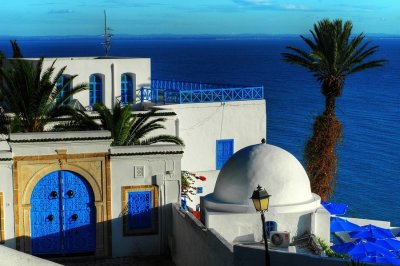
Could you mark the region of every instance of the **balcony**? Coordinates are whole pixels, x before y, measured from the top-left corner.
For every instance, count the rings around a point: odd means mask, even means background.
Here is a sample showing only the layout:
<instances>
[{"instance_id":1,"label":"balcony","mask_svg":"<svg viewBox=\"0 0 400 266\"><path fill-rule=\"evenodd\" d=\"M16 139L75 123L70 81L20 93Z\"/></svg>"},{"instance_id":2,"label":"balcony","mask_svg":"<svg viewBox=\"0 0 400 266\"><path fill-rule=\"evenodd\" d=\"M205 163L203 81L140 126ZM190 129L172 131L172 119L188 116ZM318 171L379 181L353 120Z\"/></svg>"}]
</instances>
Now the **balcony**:
<instances>
[{"instance_id":1,"label":"balcony","mask_svg":"<svg viewBox=\"0 0 400 266\"><path fill-rule=\"evenodd\" d=\"M219 102L255 100L264 99L264 86L252 87L238 86L214 84L174 81L152 80L150 87L142 87L140 95L141 102L152 102L156 104L181 104L196 103Z\"/></svg>"}]
</instances>

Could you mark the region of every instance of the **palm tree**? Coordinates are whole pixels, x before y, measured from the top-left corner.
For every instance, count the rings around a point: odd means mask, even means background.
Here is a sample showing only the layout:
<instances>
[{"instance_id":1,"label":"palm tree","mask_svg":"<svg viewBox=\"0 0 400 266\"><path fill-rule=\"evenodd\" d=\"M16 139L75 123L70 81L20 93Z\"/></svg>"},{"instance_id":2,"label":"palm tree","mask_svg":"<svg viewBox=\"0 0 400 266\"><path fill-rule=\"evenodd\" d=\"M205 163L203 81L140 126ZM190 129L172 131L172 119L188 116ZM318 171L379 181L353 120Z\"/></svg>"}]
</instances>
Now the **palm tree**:
<instances>
[{"instance_id":1,"label":"palm tree","mask_svg":"<svg viewBox=\"0 0 400 266\"><path fill-rule=\"evenodd\" d=\"M158 135L146 138L146 135L155 130L160 129L165 129L165 127L160 123L165 122L166 118L154 118L156 111L154 110L138 115L133 114L131 111L131 105L122 106L118 103L114 105L112 111L102 104L94 104L94 111L98 112L102 129L110 130L114 140L112 144L116 146L133 145L148 145L160 142L176 143L174 144L184 145L183 141L178 137L169 135Z\"/></svg>"},{"instance_id":2,"label":"palm tree","mask_svg":"<svg viewBox=\"0 0 400 266\"><path fill-rule=\"evenodd\" d=\"M20 48L16 40L10 40L10 41L12 48L13 54L12 58L24 58L24 57Z\"/></svg>"},{"instance_id":3,"label":"palm tree","mask_svg":"<svg viewBox=\"0 0 400 266\"><path fill-rule=\"evenodd\" d=\"M367 61L365 60L378 51L378 46L373 46L369 47L370 42L364 42L365 35L362 33L351 38L352 24L349 20L343 23L340 19L334 20L324 19L314 24L313 30L310 30L311 38L300 36L302 40L306 43L310 51L305 51L295 47L287 46L291 53L282 53L285 62L301 66L309 70L321 85L321 89L322 93L325 97L325 109L323 113L316 118L313 128L313 134L306 144L304 155L305 167L310 179L312 191L320 195L323 200L327 199L333 194L334 178L336 174L337 160L335 148L337 144L341 141L342 132L342 128L341 124L335 115L336 98L342 95L345 79L349 75L371 68L382 66L385 60L375 60Z\"/></svg>"},{"instance_id":4,"label":"palm tree","mask_svg":"<svg viewBox=\"0 0 400 266\"><path fill-rule=\"evenodd\" d=\"M3 107L8 111L14 114L11 120L10 132L37 132L44 131L44 127L55 118L65 115L73 113L73 109L65 104L70 97L77 93L87 89L87 85L83 83L75 86L65 93L60 93L64 90L71 84L76 76L73 76L62 86L57 87L56 84L65 71L66 67L62 68L55 74L55 60L48 69L43 69L43 57L36 62L32 62L22 59L15 59L9 60L10 66L6 68L0 66L0 75L3 79L3 83L0 88L3 99Z\"/></svg>"}]
</instances>

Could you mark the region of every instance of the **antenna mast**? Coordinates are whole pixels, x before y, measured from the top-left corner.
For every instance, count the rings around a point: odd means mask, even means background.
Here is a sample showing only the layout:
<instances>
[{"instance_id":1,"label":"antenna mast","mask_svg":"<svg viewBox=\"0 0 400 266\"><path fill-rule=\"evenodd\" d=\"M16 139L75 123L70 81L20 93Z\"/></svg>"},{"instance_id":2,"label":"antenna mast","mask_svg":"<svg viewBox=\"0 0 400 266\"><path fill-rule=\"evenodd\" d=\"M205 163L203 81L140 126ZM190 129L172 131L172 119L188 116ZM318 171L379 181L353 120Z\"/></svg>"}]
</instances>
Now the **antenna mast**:
<instances>
[{"instance_id":1,"label":"antenna mast","mask_svg":"<svg viewBox=\"0 0 400 266\"><path fill-rule=\"evenodd\" d=\"M105 56L108 56L109 51L112 43L111 40L113 34L111 34L112 29L108 27L107 26L107 21L106 12L104 9L104 41L102 44L104 48L105 54Z\"/></svg>"}]
</instances>

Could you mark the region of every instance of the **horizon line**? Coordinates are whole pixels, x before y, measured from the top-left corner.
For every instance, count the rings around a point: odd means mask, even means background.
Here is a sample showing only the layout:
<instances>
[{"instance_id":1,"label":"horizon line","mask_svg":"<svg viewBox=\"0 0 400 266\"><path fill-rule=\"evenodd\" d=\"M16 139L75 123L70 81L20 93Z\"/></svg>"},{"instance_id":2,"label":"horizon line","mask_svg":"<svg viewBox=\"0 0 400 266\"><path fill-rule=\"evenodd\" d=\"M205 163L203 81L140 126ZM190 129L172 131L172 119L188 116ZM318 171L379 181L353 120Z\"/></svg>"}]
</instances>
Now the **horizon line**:
<instances>
[{"instance_id":1,"label":"horizon line","mask_svg":"<svg viewBox=\"0 0 400 266\"><path fill-rule=\"evenodd\" d=\"M143 38L166 37L196 38L200 38L228 37L288 37L295 36L297 37L301 35L306 36L310 34L285 33L279 34L266 33L256 34L252 33L226 34L182 34L166 33L161 34L122 34L114 35L114 39L121 37ZM86 38L84 37L93 38L103 38L103 35L83 35L81 34L73 35L68 35L4 35L0 36L0 40L14 38ZM366 37L370 36L391 37L400 37L400 34L382 33L364 33ZM357 35L358 33L353 34Z\"/></svg>"}]
</instances>

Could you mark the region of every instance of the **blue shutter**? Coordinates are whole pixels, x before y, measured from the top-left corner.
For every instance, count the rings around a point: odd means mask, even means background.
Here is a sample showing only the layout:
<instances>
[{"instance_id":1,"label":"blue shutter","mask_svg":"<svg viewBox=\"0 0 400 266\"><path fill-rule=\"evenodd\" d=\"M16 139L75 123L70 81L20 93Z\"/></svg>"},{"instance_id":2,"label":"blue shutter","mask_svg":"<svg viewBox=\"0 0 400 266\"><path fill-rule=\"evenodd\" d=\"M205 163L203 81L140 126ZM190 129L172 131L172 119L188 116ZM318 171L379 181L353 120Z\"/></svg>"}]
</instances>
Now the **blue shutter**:
<instances>
[{"instance_id":1,"label":"blue shutter","mask_svg":"<svg viewBox=\"0 0 400 266\"><path fill-rule=\"evenodd\" d=\"M217 140L216 143L216 169L219 170L220 170L228 159L232 156L234 148L234 140L232 139L226 139L224 140Z\"/></svg>"}]
</instances>

